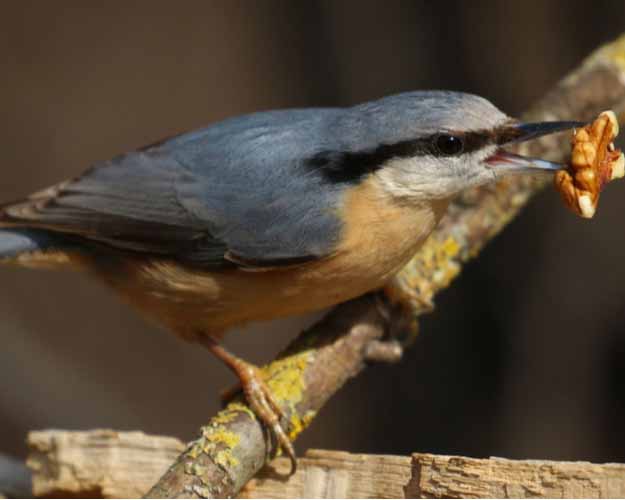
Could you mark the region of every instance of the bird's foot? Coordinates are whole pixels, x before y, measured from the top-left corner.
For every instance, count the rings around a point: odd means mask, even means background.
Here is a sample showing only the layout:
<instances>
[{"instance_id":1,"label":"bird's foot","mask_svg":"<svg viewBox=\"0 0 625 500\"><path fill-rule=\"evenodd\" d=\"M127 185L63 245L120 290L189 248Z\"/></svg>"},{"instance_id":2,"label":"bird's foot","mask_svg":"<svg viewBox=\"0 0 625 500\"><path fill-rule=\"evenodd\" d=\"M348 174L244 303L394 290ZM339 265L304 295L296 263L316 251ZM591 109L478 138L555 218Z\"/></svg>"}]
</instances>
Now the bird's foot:
<instances>
[{"instance_id":1,"label":"bird's foot","mask_svg":"<svg viewBox=\"0 0 625 500\"><path fill-rule=\"evenodd\" d=\"M267 385L259 368L240 359L240 366L234 369L239 377L242 391L248 404L256 416L266 427L269 431L273 441L275 441L277 445L290 460L291 464L291 474L295 473L297 465L295 451L292 443L286 434L282 426L281 421L285 416L281 408L275 399L270 389Z\"/></svg>"},{"instance_id":2,"label":"bird's foot","mask_svg":"<svg viewBox=\"0 0 625 500\"><path fill-rule=\"evenodd\" d=\"M270 448L275 449L279 448L291 460L291 474L295 473L297 466L295 451L292 443L285 432L281 422L286 416L267 385L259 368L232 354L221 345L210 338L202 342L206 347L229 366L234 373L238 376L240 385L222 393L222 401L226 402L242 391L249 407L257 418L269 432L270 442Z\"/></svg>"},{"instance_id":3,"label":"bird's foot","mask_svg":"<svg viewBox=\"0 0 625 500\"><path fill-rule=\"evenodd\" d=\"M408 284L396 277L387 283L376 295L378 309L382 317L386 320L387 328L386 338L383 342L387 346L381 351L377 345L373 347L371 359L379 358L383 360L389 359L393 362L400 359L402 349L412 344L418 333L417 311L432 310L432 304L423 300L416 291L408 286Z\"/></svg>"}]
</instances>

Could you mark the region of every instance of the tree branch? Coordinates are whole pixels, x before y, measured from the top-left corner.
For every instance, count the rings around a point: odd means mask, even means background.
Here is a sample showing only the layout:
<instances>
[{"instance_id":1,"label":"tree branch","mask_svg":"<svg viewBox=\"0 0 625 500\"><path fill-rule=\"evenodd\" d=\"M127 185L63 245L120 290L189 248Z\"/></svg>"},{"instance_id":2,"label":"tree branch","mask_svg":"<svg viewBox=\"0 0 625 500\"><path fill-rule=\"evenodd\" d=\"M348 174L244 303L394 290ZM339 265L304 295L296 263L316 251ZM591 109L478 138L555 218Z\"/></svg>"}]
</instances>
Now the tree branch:
<instances>
[{"instance_id":1,"label":"tree branch","mask_svg":"<svg viewBox=\"0 0 625 500\"><path fill-rule=\"evenodd\" d=\"M367 346L383 337L387 325L371 296L366 296L339 306L323 320L296 339L280 357L263 369L268 383L286 415L285 428L293 440L304 429L329 398L351 377L356 375L365 367ZM398 285L414 290L412 331L416 334L418 316L431 310L434 295L448 286L466 261L476 256L484 245L502 229L546 182L521 176L502 180L496 185L468 191L452 205L448 215L418 253L396 278ZM233 497L265 464L269 455L263 429L246 406L236 400L201 429L201 437L191 444L149 492L148 497L158 498L181 497ZM622 120L625 110L625 35L594 53L542 100L524 115L524 119L590 119L603 109L613 109ZM546 137L541 140L523 144L523 153L563 160L570 149L567 139Z\"/></svg>"}]
</instances>

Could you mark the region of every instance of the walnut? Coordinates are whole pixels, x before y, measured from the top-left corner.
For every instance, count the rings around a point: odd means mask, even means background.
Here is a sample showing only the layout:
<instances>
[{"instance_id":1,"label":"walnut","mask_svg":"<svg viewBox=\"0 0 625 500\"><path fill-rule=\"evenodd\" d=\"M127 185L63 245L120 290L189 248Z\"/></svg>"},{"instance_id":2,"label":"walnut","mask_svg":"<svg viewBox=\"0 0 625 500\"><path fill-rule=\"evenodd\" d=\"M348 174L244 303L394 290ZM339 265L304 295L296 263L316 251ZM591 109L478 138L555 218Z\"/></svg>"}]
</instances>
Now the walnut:
<instances>
[{"instance_id":1,"label":"walnut","mask_svg":"<svg viewBox=\"0 0 625 500\"><path fill-rule=\"evenodd\" d=\"M607 183L614 179L623 177L625 173L625 158L622 152L614 147L613 140L618 135L619 127L615 114L611 111L605 111L599 115L595 121L585 127L575 130L573 134L571 159L566 169L556 171L555 180L556 189L560 192L565 203L570 209L582 217L587 218L592 218L597 208L600 192Z\"/></svg>"}]
</instances>

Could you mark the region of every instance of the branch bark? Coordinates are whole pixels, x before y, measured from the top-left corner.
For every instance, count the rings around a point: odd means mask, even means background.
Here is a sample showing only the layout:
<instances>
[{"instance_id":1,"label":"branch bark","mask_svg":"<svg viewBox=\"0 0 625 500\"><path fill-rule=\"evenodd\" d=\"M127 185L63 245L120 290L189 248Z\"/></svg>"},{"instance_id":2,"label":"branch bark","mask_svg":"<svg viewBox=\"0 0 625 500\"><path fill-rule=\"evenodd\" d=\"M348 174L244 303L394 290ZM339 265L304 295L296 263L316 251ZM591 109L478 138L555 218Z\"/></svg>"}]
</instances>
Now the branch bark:
<instances>
[{"instance_id":1,"label":"branch bark","mask_svg":"<svg viewBox=\"0 0 625 500\"><path fill-rule=\"evenodd\" d=\"M285 429L294 440L332 395L351 377L356 375L365 367L368 347L383 337L387 324L370 295L339 306L323 320L295 340L292 345L264 370L269 385L286 415ZM398 284L416 292L412 307L412 332L416 334L418 316L431 310L435 294L448 286L461 269L463 264L470 259L512 219L534 194L545 186L547 182L526 177L504 179L496 185L468 191L451 206L448 215L418 253L396 278ZM267 462L270 451L267 447L263 429L242 401L234 401L201 429L201 436L188 447L148 493L148 497L159 498L182 497L233 497ZM524 115L524 119L590 119L603 109L613 109L622 120L625 113L625 34L617 40L597 50L551 92ZM560 160L564 159L569 147L567 139L546 138L522 145L522 153Z\"/></svg>"},{"instance_id":2,"label":"branch bark","mask_svg":"<svg viewBox=\"0 0 625 500\"><path fill-rule=\"evenodd\" d=\"M310 449L299 462L299 471L285 482L281 476L290 470L290 461L284 458L273 460L271 468L267 467L240 492L240 498L539 498L625 498L625 464L593 464L586 462L523 461L495 458L483 459L455 456L441 456L417 453L410 456L368 455ZM33 492L38 497L77 497L132 498L146 491L166 469L168 462L185 446L173 438L146 435L139 432L100 431L87 432L47 431L30 433L28 441L32 452L27 463L33 470Z\"/></svg>"}]
</instances>

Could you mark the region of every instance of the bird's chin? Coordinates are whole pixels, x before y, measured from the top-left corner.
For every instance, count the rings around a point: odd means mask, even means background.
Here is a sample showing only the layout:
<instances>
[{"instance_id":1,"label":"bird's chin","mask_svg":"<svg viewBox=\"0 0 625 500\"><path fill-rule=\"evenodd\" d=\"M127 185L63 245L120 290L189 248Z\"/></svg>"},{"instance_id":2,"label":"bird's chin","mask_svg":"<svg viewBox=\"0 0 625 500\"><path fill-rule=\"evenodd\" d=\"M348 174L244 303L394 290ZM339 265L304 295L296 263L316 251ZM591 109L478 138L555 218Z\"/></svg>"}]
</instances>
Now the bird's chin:
<instances>
[{"instance_id":1,"label":"bird's chin","mask_svg":"<svg viewBox=\"0 0 625 500\"><path fill-rule=\"evenodd\" d=\"M482 168L480 169L473 169L470 174L459 178L456 182L452 181L436 193L430 193L429 199L452 199L469 189L476 188L490 184L497 181L498 177L493 169L487 168Z\"/></svg>"}]
</instances>

